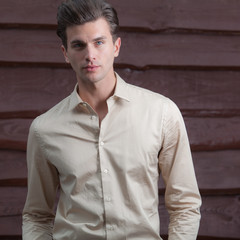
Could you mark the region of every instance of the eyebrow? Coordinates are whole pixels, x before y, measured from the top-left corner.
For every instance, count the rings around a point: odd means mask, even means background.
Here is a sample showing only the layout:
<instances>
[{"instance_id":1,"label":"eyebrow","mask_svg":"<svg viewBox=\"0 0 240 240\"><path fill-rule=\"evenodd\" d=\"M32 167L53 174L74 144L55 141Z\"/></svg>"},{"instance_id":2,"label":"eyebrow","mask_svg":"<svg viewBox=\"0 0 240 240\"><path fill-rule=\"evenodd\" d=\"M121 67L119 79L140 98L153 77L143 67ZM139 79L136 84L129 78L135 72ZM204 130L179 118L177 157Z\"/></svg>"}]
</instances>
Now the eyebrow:
<instances>
[{"instance_id":1,"label":"eyebrow","mask_svg":"<svg viewBox=\"0 0 240 240\"><path fill-rule=\"evenodd\" d=\"M84 41L76 39L76 40L71 41L70 45L71 44L72 45L78 43L79 45L79 43L83 45L83 46L87 44L84 42ZM104 40L108 38L105 36L101 36L96 38L95 38L91 41L94 42L101 40Z\"/></svg>"},{"instance_id":2,"label":"eyebrow","mask_svg":"<svg viewBox=\"0 0 240 240\"><path fill-rule=\"evenodd\" d=\"M104 36L103 36L93 39L93 43L94 42L101 40L104 40L108 38Z\"/></svg>"}]
</instances>

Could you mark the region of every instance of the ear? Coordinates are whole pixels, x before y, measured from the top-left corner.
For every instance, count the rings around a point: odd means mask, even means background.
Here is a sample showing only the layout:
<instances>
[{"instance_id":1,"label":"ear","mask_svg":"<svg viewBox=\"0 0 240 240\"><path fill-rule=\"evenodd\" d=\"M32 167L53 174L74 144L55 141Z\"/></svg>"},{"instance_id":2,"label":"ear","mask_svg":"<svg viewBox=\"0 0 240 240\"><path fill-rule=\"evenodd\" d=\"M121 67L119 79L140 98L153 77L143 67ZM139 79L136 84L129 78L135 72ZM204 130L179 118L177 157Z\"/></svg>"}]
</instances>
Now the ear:
<instances>
[{"instance_id":1,"label":"ear","mask_svg":"<svg viewBox=\"0 0 240 240\"><path fill-rule=\"evenodd\" d=\"M63 45L61 45L61 49L62 51L66 62L69 63L70 62L68 56L67 55L67 51Z\"/></svg>"},{"instance_id":2,"label":"ear","mask_svg":"<svg viewBox=\"0 0 240 240\"><path fill-rule=\"evenodd\" d=\"M118 37L114 44L114 56L117 57L118 57L120 51L121 43L121 39L122 38Z\"/></svg>"}]
</instances>

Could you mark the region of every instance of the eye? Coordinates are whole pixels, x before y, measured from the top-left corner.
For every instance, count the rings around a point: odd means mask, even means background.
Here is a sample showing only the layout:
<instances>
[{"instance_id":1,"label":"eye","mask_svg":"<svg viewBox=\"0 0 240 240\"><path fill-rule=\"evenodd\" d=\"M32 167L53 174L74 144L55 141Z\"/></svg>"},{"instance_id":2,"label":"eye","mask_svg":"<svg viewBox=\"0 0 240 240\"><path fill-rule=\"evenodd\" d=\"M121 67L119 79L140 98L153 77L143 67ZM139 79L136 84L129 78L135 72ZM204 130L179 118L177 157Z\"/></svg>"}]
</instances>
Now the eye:
<instances>
[{"instance_id":1,"label":"eye","mask_svg":"<svg viewBox=\"0 0 240 240\"><path fill-rule=\"evenodd\" d=\"M74 41L73 43L72 41L71 47L74 49L82 49L87 45L83 42L79 41Z\"/></svg>"},{"instance_id":2,"label":"eye","mask_svg":"<svg viewBox=\"0 0 240 240\"><path fill-rule=\"evenodd\" d=\"M96 42L96 45L99 46L103 44L104 42L100 40Z\"/></svg>"},{"instance_id":3,"label":"eye","mask_svg":"<svg viewBox=\"0 0 240 240\"><path fill-rule=\"evenodd\" d=\"M74 43L73 48L83 48L85 46L83 44L79 43L75 44Z\"/></svg>"}]
</instances>

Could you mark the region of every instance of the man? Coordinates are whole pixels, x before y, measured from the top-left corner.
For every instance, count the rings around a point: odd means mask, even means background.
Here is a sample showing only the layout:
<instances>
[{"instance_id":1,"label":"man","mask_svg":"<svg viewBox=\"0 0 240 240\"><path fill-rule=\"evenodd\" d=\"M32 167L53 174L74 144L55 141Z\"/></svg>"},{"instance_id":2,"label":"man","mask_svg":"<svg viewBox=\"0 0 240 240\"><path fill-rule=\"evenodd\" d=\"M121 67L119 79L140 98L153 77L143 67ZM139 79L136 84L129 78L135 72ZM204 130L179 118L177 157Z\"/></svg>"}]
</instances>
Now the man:
<instances>
[{"instance_id":1,"label":"man","mask_svg":"<svg viewBox=\"0 0 240 240\"><path fill-rule=\"evenodd\" d=\"M198 231L200 215L199 210L201 201L195 177L187 135L182 117L178 109L174 103L161 95L127 84L114 71L113 66L114 58L118 56L122 40L117 36L118 20L116 12L109 4L102 0L68 0L58 8L58 35L62 40L62 49L66 62L70 63L76 74L77 84L72 94L47 112L34 120L30 129L27 152L28 172L28 193L26 202L23 212L23 240L43 239L68 240L99 240L103 239L114 240L154 240L161 239L159 234L160 228L158 209L158 180L160 171L166 184L165 201L170 214L169 239L174 240L195 240ZM56 193L59 186L60 195L55 217L54 210Z\"/></svg>"}]
</instances>

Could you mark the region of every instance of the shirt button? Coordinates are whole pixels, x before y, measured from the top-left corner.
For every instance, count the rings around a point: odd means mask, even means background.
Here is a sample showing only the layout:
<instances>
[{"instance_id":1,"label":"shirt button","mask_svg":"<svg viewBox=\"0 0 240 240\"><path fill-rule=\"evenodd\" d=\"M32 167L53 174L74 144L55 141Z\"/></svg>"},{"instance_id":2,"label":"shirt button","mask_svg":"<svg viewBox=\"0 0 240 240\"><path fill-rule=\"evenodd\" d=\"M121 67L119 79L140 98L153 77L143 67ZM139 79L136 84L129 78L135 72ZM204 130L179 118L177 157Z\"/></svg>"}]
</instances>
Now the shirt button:
<instances>
[{"instance_id":1,"label":"shirt button","mask_svg":"<svg viewBox=\"0 0 240 240\"><path fill-rule=\"evenodd\" d=\"M87 107L87 104L86 103L82 103L83 106L86 107Z\"/></svg>"},{"instance_id":2,"label":"shirt button","mask_svg":"<svg viewBox=\"0 0 240 240\"><path fill-rule=\"evenodd\" d=\"M108 169L104 169L104 171L103 172L107 174L109 171Z\"/></svg>"},{"instance_id":3,"label":"shirt button","mask_svg":"<svg viewBox=\"0 0 240 240\"><path fill-rule=\"evenodd\" d=\"M111 197L106 197L106 201L109 202L111 201Z\"/></svg>"},{"instance_id":4,"label":"shirt button","mask_svg":"<svg viewBox=\"0 0 240 240\"><path fill-rule=\"evenodd\" d=\"M100 146L103 146L104 144L104 142L102 140L100 143Z\"/></svg>"},{"instance_id":5,"label":"shirt button","mask_svg":"<svg viewBox=\"0 0 240 240\"><path fill-rule=\"evenodd\" d=\"M94 115L92 115L91 118L92 120L96 120L97 117Z\"/></svg>"},{"instance_id":6,"label":"shirt button","mask_svg":"<svg viewBox=\"0 0 240 240\"><path fill-rule=\"evenodd\" d=\"M114 231L114 226L110 225L109 227L108 225L108 230L112 231L113 229Z\"/></svg>"}]
</instances>

